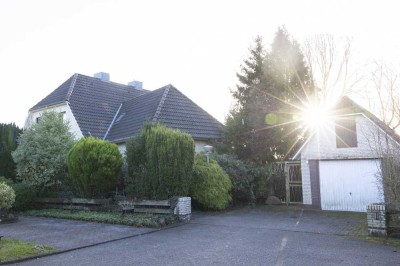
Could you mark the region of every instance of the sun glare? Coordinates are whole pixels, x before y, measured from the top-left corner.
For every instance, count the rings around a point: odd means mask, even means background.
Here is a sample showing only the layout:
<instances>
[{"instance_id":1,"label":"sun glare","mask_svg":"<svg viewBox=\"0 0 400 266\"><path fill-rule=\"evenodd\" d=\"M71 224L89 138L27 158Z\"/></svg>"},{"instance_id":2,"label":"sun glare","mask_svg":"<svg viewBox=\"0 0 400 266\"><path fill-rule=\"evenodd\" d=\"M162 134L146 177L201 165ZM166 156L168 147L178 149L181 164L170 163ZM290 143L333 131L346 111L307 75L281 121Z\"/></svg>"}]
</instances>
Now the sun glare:
<instances>
[{"instance_id":1,"label":"sun glare","mask_svg":"<svg viewBox=\"0 0 400 266\"><path fill-rule=\"evenodd\" d=\"M327 108L320 106L312 105L314 106L309 106L303 110L302 117L303 123L304 121L304 126L312 130L316 130L326 126L327 125L329 121L329 117Z\"/></svg>"}]
</instances>

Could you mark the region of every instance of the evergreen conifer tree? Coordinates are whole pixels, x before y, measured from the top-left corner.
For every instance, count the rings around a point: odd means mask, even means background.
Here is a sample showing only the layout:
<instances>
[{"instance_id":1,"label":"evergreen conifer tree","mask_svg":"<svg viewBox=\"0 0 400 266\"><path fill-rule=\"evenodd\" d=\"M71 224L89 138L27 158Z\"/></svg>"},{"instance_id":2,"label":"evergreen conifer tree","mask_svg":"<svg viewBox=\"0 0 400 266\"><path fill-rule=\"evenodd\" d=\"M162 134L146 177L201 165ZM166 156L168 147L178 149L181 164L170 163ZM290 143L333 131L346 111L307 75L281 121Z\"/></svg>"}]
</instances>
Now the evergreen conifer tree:
<instances>
[{"instance_id":1,"label":"evergreen conifer tree","mask_svg":"<svg viewBox=\"0 0 400 266\"><path fill-rule=\"evenodd\" d=\"M298 107L305 100L312 85L311 78L302 53L299 44L291 38L284 27L278 29L269 52L264 51L261 37L256 37L254 47L250 49L250 56L241 67L241 72L237 74L239 81L236 90L231 93L237 103L226 118L225 145L240 158L262 164L268 162L287 158L292 150L299 144L299 126L296 120L296 115L299 111Z\"/></svg>"}]
</instances>

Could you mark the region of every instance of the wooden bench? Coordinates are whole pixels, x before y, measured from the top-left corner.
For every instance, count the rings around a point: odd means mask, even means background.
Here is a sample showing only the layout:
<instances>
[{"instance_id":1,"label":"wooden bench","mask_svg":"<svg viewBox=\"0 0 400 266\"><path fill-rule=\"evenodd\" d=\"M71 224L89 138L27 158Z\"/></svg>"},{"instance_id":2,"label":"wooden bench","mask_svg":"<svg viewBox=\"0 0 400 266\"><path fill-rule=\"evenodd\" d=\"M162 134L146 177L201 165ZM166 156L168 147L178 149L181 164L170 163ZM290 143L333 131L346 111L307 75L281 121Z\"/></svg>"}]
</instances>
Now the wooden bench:
<instances>
[{"instance_id":1,"label":"wooden bench","mask_svg":"<svg viewBox=\"0 0 400 266\"><path fill-rule=\"evenodd\" d=\"M173 214L174 210L173 211L172 205L174 205L172 200L145 200L141 201L121 201L118 203L121 208L123 213L131 212L140 213L166 214Z\"/></svg>"},{"instance_id":2,"label":"wooden bench","mask_svg":"<svg viewBox=\"0 0 400 266\"><path fill-rule=\"evenodd\" d=\"M93 210L91 211L100 210L105 210L111 205L112 201L111 199L95 199L75 198L39 198L34 201L42 207L47 208L63 209L72 210Z\"/></svg>"}]
</instances>

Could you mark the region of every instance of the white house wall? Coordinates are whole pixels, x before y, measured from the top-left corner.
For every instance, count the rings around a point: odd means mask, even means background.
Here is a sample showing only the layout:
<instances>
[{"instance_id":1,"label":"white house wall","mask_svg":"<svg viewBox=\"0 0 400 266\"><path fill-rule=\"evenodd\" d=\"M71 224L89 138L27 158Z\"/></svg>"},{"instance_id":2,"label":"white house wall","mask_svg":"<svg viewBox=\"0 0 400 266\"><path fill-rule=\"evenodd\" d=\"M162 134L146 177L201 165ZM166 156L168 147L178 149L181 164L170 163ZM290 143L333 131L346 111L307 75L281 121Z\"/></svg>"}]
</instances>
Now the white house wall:
<instances>
[{"instance_id":1,"label":"white house wall","mask_svg":"<svg viewBox=\"0 0 400 266\"><path fill-rule=\"evenodd\" d=\"M25 128L28 128L35 123L36 123L36 119L41 116L43 112L48 111L52 111L56 112L61 113L65 112L65 120L70 122L69 123L70 127L70 131L74 134L75 139L79 139L83 137L82 133L74 116L69 105L65 103L58 105L49 107L44 109L41 109L29 112L28 117L25 123Z\"/></svg>"},{"instance_id":2,"label":"white house wall","mask_svg":"<svg viewBox=\"0 0 400 266\"><path fill-rule=\"evenodd\" d=\"M205 152L204 147L204 146L209 145L209 143L205 141L201 141L195 140L195 151L196 153Z\"/></svg>"},{"instance_id":3,"label":"white house wall","mask_svg":"<svg viewBox=\"0 0 400 266\"><path fill-rule=\"evenodd\" d=\"M308 163L309 160L340 159L350 159L355 158L359 159L366 158L380 158L380 149L396 145L391 139L387 137L379 127L363 115L360 114L355 116L356 121L357 139L357 147L347 148L336 148L336 142L335 125L333 121L322 128L310 140L305 146L301 152L301 164L303 188L303 204L312 204L311 190L310 171Z\"/></svg>"},{"instance_id":4,"label":"white house wall","mask_svg":"<svg viewBox=\"0 0 400 266\"><path fill-rule=\"evenodd\" d=\"M119 143L121 144L117 144L119 150L122 155L124 156L126 152L126 147L125 143Z\"/></svg>"}]
</instances>

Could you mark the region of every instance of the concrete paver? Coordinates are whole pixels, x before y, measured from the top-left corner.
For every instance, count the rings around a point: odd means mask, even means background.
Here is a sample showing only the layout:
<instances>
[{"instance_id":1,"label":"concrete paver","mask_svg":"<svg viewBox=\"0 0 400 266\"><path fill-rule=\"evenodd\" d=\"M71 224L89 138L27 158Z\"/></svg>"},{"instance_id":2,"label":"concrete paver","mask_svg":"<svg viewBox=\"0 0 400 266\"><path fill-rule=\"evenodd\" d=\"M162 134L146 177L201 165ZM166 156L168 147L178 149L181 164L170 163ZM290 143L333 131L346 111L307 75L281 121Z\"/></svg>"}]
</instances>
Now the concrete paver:
<instances>
[{"instance_id":1,"label":"concrete paver","mask_svg":"<svg viewBox=\"0 0 400 266\"><path fill-rule=\"evenodd\" d=\"M353 229L366 221L362 217L349 215L335 215L331 213L296 209L277 209L261 206L254 208L243 208L222 213L193 213L193 220L189 223L148 234L107 243L24 262L17 265L160 265L399 265L400 259L400 249L346 237L354 235ZM96 230L87 232L101 234L102 227L97 227L91 223L87 226L95 226ZM121 228L121 235L127 232L125 228ZM57 218L50 223L57 223ZM85 230L80 231L83 235Z\"/></svg>"},{"instance_id":2,"label":"concrete paver","mask_svg":"<svg viewBox=\"0 0 400 266\"><path fill-rule=\"evenodd\" d=\"M26 217L22 216L17 223L4 224L0 225L0 235L7 237L15 238L35 242L41 244L47 244L55 247L60 250L72 249L121 238L146 233L157 229L145 228L137 228L128 226L105 224L72 220L51 218L33 217Z\"/></svg>"}]
</instances>

